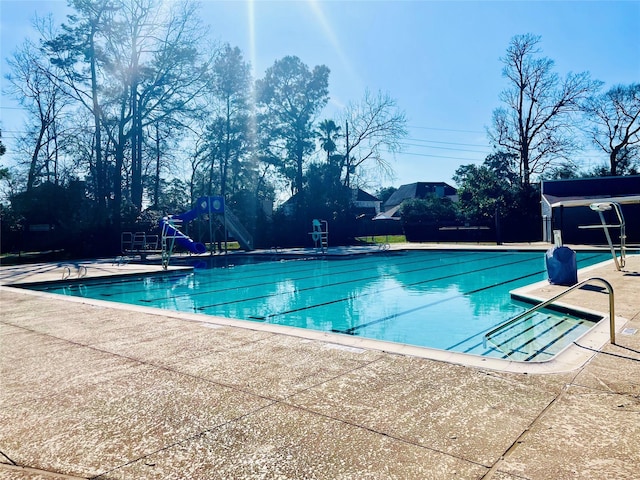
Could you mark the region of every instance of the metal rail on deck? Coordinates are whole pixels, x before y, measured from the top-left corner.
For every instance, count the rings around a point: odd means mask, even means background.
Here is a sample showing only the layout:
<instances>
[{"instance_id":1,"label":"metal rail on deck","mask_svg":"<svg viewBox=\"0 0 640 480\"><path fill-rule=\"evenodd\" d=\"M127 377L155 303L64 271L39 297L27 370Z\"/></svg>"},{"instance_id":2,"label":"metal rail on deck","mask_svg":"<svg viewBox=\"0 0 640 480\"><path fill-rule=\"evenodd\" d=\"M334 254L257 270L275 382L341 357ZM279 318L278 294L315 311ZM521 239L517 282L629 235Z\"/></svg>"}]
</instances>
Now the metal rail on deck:
<instances>
[{"instance_id":1,"label":"metal rail on deck","mask_svg":"<svg viewBox=\"0 0 640 480\"><path fill-rule=\"evenodd\" d=\"M549 305L570 292L583 286L591 282L597 281L603 283L608 290L609 300L609 313L610 335L610 340L611 344L615 344L615 320L614 297L614 293L612 285L605 279L598 277L593 277L580 282L557 295L552 298L545 301L516 316L496 327L484 335L483 340L483 347L486 348L487 341L497 332L514 323Z\"/></svg>"}]
</instances>

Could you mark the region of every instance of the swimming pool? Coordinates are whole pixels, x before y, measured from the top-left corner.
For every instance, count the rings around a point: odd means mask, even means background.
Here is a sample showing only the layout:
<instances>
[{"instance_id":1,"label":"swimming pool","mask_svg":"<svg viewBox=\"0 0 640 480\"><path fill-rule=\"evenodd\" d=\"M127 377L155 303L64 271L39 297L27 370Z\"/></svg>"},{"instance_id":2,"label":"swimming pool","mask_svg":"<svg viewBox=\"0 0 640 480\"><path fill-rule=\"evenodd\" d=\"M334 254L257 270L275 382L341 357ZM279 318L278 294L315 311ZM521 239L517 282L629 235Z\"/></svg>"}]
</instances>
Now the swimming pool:
<instances>
[{"instance_id":1,"label":"swimming pool","mask_svg":"<svg viewBox=\"0 0 640 480\"><path fill-rule=\"evenodd\" d=\"M550 346L534 346L535 355L518 355L518 347L510 347L511 353L493 345L482 345L483 333L532 306L510 299L509 290L546 279L545 252L467 251L408 251L334 259L303 259L250 263L223 268L197 269L192 272L74 283L42 285L34 288L49 292L151 307L304 328L479 355L537 361L548 359L594 325L592 321L564 313L546 311L529 320L528 335L535 337L548 330L561 330ZM577 254L579 269L609 259L606 253L581 252Z\"/></svg>"}]
</instances>

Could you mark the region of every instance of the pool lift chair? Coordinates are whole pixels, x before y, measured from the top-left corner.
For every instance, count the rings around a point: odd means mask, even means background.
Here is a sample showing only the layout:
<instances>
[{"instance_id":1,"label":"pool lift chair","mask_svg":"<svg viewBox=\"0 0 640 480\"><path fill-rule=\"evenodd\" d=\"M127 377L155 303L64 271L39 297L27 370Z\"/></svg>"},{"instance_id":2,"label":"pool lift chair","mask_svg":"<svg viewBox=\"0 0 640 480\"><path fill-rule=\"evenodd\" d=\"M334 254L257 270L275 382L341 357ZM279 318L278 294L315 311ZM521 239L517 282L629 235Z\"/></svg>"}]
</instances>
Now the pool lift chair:
<instances>
[{"instance_id":1,"label":"pool lift chair","mask_svg":"<svg viewBox=\"0 0 640 480\"><path fill-rule=\"evenodd\" d=\"M625 223L620 204L616 202L599 202L590 204L590 209L597 212L600 218L601 224L581 226L578 228L585 229L603 228L617 271L619 271L625 266L626 248L626 242ZM617 255L609 232L609 228L620 228L620 256ZM618 220L618 224L607 224L603 212L613 210L615 211Z\"/></svg>"}]
</instances>

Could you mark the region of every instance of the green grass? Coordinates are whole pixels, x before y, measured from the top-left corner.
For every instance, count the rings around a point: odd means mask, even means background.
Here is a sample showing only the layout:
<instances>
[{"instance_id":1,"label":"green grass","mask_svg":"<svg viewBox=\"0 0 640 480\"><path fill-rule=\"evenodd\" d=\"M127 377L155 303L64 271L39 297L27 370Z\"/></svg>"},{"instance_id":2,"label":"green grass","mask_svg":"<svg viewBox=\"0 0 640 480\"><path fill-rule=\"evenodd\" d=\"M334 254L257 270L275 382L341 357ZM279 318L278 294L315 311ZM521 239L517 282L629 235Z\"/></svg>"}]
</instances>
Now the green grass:
<instances>
[{"instance_id":1,"label":"green grass","mask_svg":"<svg viewBox=\"0 0 640 480\"><path fill-rule=\"evenodd\" d=\"M381 244L390 243L405 243L406 239L404 235L380 235L376 236L356 237L356 240L360 242L367 243Z\"/></svg>"},{"instance_id":2,"label":"green grass","mask_svg":"<svg viewBox=\"0 0 640 480\"><path fill-rule=\"evenodd\" d=\"M227 250L240 250L240 246L238 242L236 241L230 241L228 242L227 243ZM207 251L210 251L211 245L208 241L205 245L207 247ZM224 251L225 247L224 242L222 242L222 248ZM217 250L217 243L216 241L215 246L216 252Z\"/></svg>"}]
</instances>

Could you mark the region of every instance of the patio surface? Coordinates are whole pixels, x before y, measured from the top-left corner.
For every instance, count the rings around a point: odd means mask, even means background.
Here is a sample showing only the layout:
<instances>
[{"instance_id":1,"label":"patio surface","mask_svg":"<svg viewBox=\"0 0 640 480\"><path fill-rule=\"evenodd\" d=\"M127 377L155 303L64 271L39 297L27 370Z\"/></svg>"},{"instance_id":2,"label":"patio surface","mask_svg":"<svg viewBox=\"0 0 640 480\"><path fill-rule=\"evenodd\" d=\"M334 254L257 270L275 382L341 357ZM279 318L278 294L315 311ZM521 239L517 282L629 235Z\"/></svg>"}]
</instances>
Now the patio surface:
<instances>
[{"instance_id":1,"label":"patio surface","mask_svg":"<svg viewBox=\"0 0 640 480\"><path fill-rule=\"evenodd\" d=\"M42 264L0 268L0 392L0 479L344 479L638 479L640 472L640 256L629 256L624 271L616 271L612 261L580 273L580 278L603 277L615 287L617 344L573 346L587 360L549 373L501 371L495 363L479 365L446 362L414 350L395 354L376 344L348 345L330 333L302 336L259 329L250 323L175 314L61 297L11 288L12 283L58 279L65 275L114 275L159 270L159 266L115 265L105 261L76 264ZM594 288L574 292L562 302L607 313L608 295ZM528 294L548 299L564 288L537 283L527 289Z\"/></svg>"}]
</instances>

